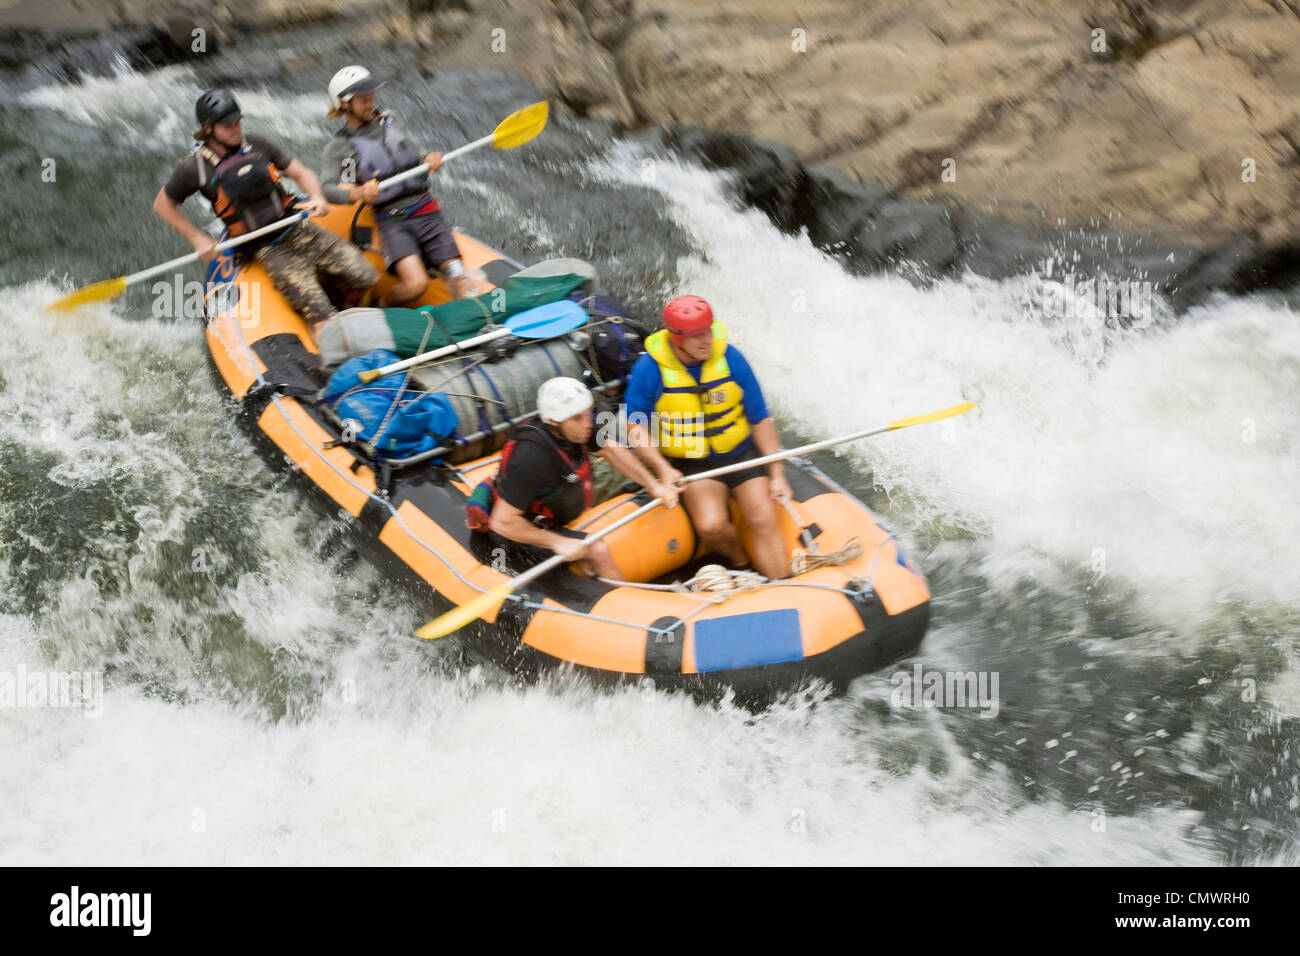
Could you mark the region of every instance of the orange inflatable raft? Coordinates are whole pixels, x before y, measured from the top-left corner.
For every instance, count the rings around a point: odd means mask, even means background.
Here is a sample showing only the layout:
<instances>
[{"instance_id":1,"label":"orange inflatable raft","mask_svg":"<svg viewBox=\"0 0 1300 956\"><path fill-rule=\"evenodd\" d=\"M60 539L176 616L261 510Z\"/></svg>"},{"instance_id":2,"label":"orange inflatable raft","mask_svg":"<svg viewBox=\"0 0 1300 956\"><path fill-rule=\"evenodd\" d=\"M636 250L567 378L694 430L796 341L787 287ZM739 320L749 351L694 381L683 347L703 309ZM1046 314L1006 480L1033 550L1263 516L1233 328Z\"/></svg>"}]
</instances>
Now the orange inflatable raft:
<instances>
[{"instance_id":1,"label":"orange inflatable raft","mask_svg":"<svg viewBox=\"0 0 1300 956\"><path fill-rule=\"evenodd\" d=\"M920 643L929 620L930 594L923 576L904 555L894 535L866 507L807 461L795 459L786 468L804 534L787 512L780 515L782 530L793 555L811 540L813 555L839 555L839 563L825 563L787 579L714 591L687 590L678 583L699 577L695 534L683 508L655 509L605 539L628 582L605 583L562 568L533 582L487 618L460 635L513 671L531 675L546 665L567 665L600 680L652 679L656 685L716 696L731 687L741 700L759 701L818 677L840 686L911 651ZM500 456L490 450L473 460L450 465L448 457L394 468L344 439L339 422L315 400L327 379L312 335L257 265L227 256L215 261L209 275L207 340L216 374L239 405L239 417L274 465L291 468L327 503L350 514L373 559L426 594L431 618L510 579L481 534L465 526L466 500L477 484L495 471ZM456 236L464 261L497 285L522 267L459 232ZM570 527L594 532L649 500L639 489L621 493L584 513ZM345 236L374 223L367 210L343 205L318 223ZM449 299L443 282L434 280L424 301L435 305ZM733 516L748 544L748 532L733 502ZM382 270L379 252L367 247L364 253ZM381 294L392 279L385 273L374 293Z\"/></svg>"}]
</instances>

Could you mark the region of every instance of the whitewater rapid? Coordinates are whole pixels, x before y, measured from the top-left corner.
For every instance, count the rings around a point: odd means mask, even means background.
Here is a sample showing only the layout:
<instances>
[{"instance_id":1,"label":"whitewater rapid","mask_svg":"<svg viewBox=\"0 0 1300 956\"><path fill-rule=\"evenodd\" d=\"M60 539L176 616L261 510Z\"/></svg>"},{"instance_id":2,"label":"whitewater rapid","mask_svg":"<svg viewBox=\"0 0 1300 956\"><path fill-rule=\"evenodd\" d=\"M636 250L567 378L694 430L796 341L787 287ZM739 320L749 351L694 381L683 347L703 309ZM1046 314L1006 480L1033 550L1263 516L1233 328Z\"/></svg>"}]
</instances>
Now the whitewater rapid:
<instances>
[{"instance_id":1,"label":"whitewater rapid","mask_svg":"<svg viewBox=\"0 0 1300 956\"><path fill-rule=\"evenodd\" d=\"M841 698L816 688L759 714L634 687L599 692L562 674L531 686L462 659L454 640L422 645L411 636L423 609L350 551L342 518L308 508L303 495L256 456L211 377L200 326L152 319L121 300L55 316L42 307L68 289L49 250L30 264L34 281L0 289L0 442L6 475L0 500L0 672L43 667L105 672L102 716L55 708L0 708L0 861L9 864L614 863L1195 864L1223 859L1201 812L1175 803L1173 788L1129 812L1098 813L1097 801L1024 785L1049 773L1012 762L1020 750L1075 774L1067 752L1090 741L1088 707L1067 714L1066 736L1047 727L1054 714L1004 712L997 752L970 731L981 719L890 710L888 672L863 679ZM1101 590L1147 626L1096 654L1138 668L1241 634L1222 617L1229 607L1284 619L1300 602L1300 543L1294 510L1300 330L1286 301L1268 296L1220 297L1176 320L1127 332L1041 310L1041 277L914 284L898 276L854 277L799 236L781 235L760 213L733 207L723 176L641 145L621 143L589 163L574 190L648 193L691 242L656 295L704 294L754 365L784 430L808 438L833 435L971 400L981 408L946 425L906 429L845 450L842 463L937 581L976 588L962 600L1015 608L1019 586L1031 579L1065 610ZM183 138L193 78L180 71L165 94L133 74L28 93L25 107L95 133L152 118L151 150ZM936 592L939 615L919 660L1014 659L952 595ZM251 94L245 111L288 117L285 134L318 149L326 134L316 93ZM1133 736L1096 745L1125 787L1150 779L1128 768L1168 735L1156 714L1123 717ZM459 171L462 190L504 211L529 208L481 166ZM481 236L510 253L564 241L553 224L526 212L520 235ZM1167 756L1169 773L1204 776L1191 739ZM1260 693L1295 691L1293 668ZM1198 711L1197 740L1215 733L1213 718ZM1042 675L1068 685L1077 673Z\"/></svg>"}]
</instances>

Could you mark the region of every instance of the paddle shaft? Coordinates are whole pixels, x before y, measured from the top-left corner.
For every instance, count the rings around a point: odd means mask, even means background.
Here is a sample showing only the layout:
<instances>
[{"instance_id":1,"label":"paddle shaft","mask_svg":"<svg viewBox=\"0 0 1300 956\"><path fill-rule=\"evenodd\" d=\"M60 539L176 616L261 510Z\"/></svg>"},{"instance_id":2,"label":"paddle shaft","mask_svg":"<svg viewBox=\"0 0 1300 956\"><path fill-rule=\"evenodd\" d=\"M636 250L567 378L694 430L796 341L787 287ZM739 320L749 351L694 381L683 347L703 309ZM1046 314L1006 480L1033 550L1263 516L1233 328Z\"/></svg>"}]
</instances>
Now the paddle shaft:
<instances>
[{"instance_id":1,"label":"paddle shaft","mask_svg":"<svg viewBox=\"0 0 1300 956\"><path fill-rule=\"evenodd\" d=\"M427 163L424 163L398 173L388 178L378 182L378 189L382 190L411 178L427 172L429 167ZM496 133L493 133L444 154L442 158L443 163L493 142Z\"/></svg>"},{"instance_id":2,"label":"paddle shaft","mask_svg":"<svg viewBox=\"0 0 1300 956\"><path fill-rule=\"evenodd\" d=\"M703 472L684 478L683 483L718 477L727 474L814 452L843 443L893 430L894 426L886 425L782 451L758 458L744 461Z\"/></svg>"},{"instance_id":3,"label":"paddle shaft","mask_svg":"<svg viewBox=\"0 0 1300 956\"><path fill-rule=\"evenodd\" d=\"M587 321L586 315L578 306L572 305L573 314L554 318L536 318L526 321L529 312L522 312L512 317L500 328L423 353L377 369L359 373L360 381L367 382L436 360L509 335L527 339L540 339L551 338L571 332Z\"/></svg>"},{"instance_id":4,"label":"paddle shaft","mask_svg":"<svg viewBox=\"0 0 1300 956\"><path fill-rule=\"evenodd\" d=\"M584 545L600 539L654 509L662 503L663 498L656 498L615 522L585 537ZM520 587L532 581L568 560L564 555L556 554L510 581L512 589Z\"/></svg>"},{"instance_id":5,"label":"paddle shaft","mask_svg":"<svg viewBox=\"0 0 1300 956\"><path fill-rule=\"evenodd\" d=\"M681 484L688 485L694 481L701 481L721 476L775 462L804 455L836 445L841 445L848 441L853 441L885 432L892 432L899 428L907 428L901 420L887 425L882 425L878 428L869 428L821 441L816 441L809 445L801 445L794 449L786 449L758 458L753 458L698 473L698 475L688 475L681 480ZM627 523L634 518L638 518L663 502L663 498L657 498L606 528L585 537L585 541L595 541ZM520 581L527 576L531 581L539 574L545 574L545 571L538 571L535 566L532 571L526 571L515 581ZM557 554L543 562L548 568L555 567L556 559L563 559ZM952 406L958 408L963 406Z\"/></svg>"},{"instance_id":6,"label":"paddle shaft","mask_svg":"<svg viewBox=\"0 0 1300 956\"><path fill-rule=\"evenodd\" d=\"M829 447L836 444L892 430L892 426L883 426L844 436L783 451L757 459L742 461L683 478L681 484L687 484L708 478L712 478ZM628 515L585 537L584 544L589 544L600 539L663 504L663 498L655 498ZM514 588L521 587L568 560L563 555L555 554L528 571L516 577L511 583Z\"/></svg>"},{"instance_id":7,"label":"paddle shaft","mask_svg":"<svg viewBox=\"0 0 1300 956\"><path fill-rule=\"evenodd\" d=\"M512 333L510 328L504 326L496 330L467 339L373 370L363 372L358 376L362 382L368 382L479 345L501 338Z\"/></svg>"},{"instance_id":8,"label":"paddle shaft","mask_svg":"<svg viewBox=\"0 0 1300 956\"><path fill-rule=\"evenodd\" d=\"M564 556L556 554L531 569L444 615L417 631L417 636L427 639L440 637L459 628L496 608L516 590L566 561ZM975 403L965 403L925 415L897 420L884 426L861 431L761 457L728 465L682 479L683 484L714 477L833 446L845 442L961 414L975 407ZM596 541L652 510L663 502L663 498L656 498L631 513L585 538L585 544Z\"/></svg>"},{"instance_id":9,"label":"paddle shaft","mask_svg":"<svg viewBox=\"0 0 1300 956\"><path fill-rule=\"evenodd\" d=\"M701 480L713 478L830 447L837 444L893 430L895 426L887 425L807 445L785 450L755 459L746 460L685 477L680 481L683 485ZM606 535L661 504L664 499L656 498L627 516L586 537L584 541L589 543ZM516 586L531 580L565 559L560 555L556 555L515 579Z\"/></svg>"},{"instance_id":10,"label":"paddle shaft","mask_svg":"<svg viewBox=\"0 0 1300 956\"><path fill-rule=\"evenodd\" d=\"M961 414L975 407L975 403L964 403L926 415L897 420L886 425L864 430L782 451L765 456L721 467L684 478L683 483L714 477L822 450L836 445L918 424L926 423Z\"/></svg>"},{"instance_id":11,"label":"paddle shaft","mask_svg":"<svg viewBox=\"0 0 1300 956\"><path fill-rule=\"evenodd\" d=\"M213 251L218 252L233 248L300 221L309 215L305 210L284 219L246 234L216 245ZM124 284L129 285L142 279L148 278L199 258L199 252L194 252L124 277Z\"/></svg>"}]
</instances>

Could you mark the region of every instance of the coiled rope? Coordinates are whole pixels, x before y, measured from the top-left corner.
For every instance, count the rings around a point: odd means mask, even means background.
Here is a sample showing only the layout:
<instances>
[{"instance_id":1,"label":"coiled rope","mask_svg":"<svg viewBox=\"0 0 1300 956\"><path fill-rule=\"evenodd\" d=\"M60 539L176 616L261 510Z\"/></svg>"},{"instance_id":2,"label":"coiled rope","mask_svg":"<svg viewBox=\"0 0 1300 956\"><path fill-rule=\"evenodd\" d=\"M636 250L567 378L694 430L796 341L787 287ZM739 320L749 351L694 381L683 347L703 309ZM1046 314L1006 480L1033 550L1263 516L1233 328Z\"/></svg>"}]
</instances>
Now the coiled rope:
<instances>
[{"instance_id":1,"label":"coiled rope","mask_svg":"<svg viewBox=\"0 0 1300 956\"><path fill-rule=\"evenodd\" d=\"M815 551L805 551L797 549L791 563L791 571L794 576L826 566L840 566L855 560L863 554L864 550L857 536L851 538L836 550L825 554Z\"/></svg>"},{"instance_id":2,"label":"coiled rope","mask_svg":"<svg viewBox=\"0 0 1300 956\"><path fill-rule=\"evenodd\" d=\"M673 587L680 593L687 593L707 596L711 601L721 602L733 595L742 591L753 591L770 582L762 575L750 570L728 569L721 565L712 564L701 567L695 576L686 582Z\"/></svg>"}]
</instances>

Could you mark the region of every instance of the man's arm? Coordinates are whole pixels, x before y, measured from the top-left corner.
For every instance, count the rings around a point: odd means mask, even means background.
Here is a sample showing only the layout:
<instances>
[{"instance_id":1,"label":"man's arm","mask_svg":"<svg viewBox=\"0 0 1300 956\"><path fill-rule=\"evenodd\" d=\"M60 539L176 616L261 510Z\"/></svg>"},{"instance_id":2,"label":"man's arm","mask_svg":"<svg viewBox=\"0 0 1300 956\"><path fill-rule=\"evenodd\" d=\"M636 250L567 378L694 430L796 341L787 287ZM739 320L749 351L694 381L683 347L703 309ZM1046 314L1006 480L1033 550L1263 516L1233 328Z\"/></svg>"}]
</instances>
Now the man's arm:
<instances>
[{"instance_id":1,"label":"man's arm","mask_svg":"<svg viewBox=\"0 0 1300 956\"><path fill-rule=\"evenodd\" d=\"M755 445L761 457L781 452L781 442L773 419L769 416L751 427ZM774 461L766 466L770 477L772 497L792 497L792 491L785 477L783 461Z\"/></svg>"},{"instance_id":2,"label":"man's arm","mask_svg":"<svg viewBox=\"0 0 1300 956\"><path fill-rule=\"evenodd\" d=\"M322 193L320 180L302 163L295 157L287 165L284 170L284 174L293 180L306 191L310 201L316 208L314 215L322 215L330 210L328 202Z\"/></svg>"},{"instance_id":3,"label":"man's arm","mask_svg":"<svg viewBox=\"0 0 1300 956\"><path fill-rule=\"evenodd\" d=\"M761 387L753 370L741 352L733 345L727 345L726 359L731 369L733 377L744 393L743 404L746 417L752 425L768 418L769 413Z\"/></svg>"},{"instance_id":4,"label":"man's arm","mask_svg":"<svg viewBox=\"0 0 1300 956\"><path fill-rule=\"evenodd\" d=\"M661 371L651 356L643 353L634 364L624 396L628 438L631 445L661 480L667 484L674 484L682 478L681 473L671 465L659 450L647 428L642 423L652 421L656 404L662 392Z\"/></svg>"},{"instance_id":5,"label":"man's arm","mask_svg":"<svg viewBox=\"0 0 1300 956\"><path fill-rule=\"evenodd\" d=\"M679 472L674 479L657 480L631 450L619 444L609 444L600 449L598 454L620 473L647 489L655 497L665 498L664 504L671 509L677 502L677 494L672 482L681 477Z\"/></svg>"},{"instance_id":6,"label":"man's arm","mask_svg":"<svg viewBox=\"0 0 1300 956\"><path fill-rule=\"evenodd\" d=\"M519 543L547 548L572 560L576 559L585 545L582 541L536 526L525 517L523 511L498 497L494 505L490 520L491 530L508 539Z\"/></svg>"},{"instance_id":7,"label":"man's arm","mask_svg":"<svg viewBox=\"0 0 1300 956\"><path fill-rule=\"evenodd\" d=\"M676 484L682 477L681 472L671 465L652 440L649 432L638 423L629 421L627 428L629 441L638 456L645 458L659 480L670 485Z\"/></svg>"},{"instance_id":8,"label":"man's arm","mask_svg":"<svg viewBox=\"0 0 1300 956\"><path fill-rule=\"evenodd\" d=\"M181 209L180 205L173 201L167 194L165 186L159 189L152 206L155 214L189 242L204 262L211 261L215 254L214 248L217 241L190 222Z\"/></svg>"},{"instance_id":9,"label":"man's arm","mask_svg":"<svg viewBox=\"0 0 1300 956\"><path fill-rule=\"evenodd\" d=\"M755 446L762 457L781 452L781 443L774 421L770 415L761 388L751 367L741 352L732 345L727 345L726 358L734 378L744 392L744 412L751 425L751 431ZM771 498L792 497L792 491L785 477L783 462L779 461L767 464L770 481Z\"/></svg>"},{"instance_id":10,"label":"man's arm","mask_svg":"<svg viewBox=\"0 0 1300 956\"><path fill-rule=\"evenodd\" d=\"M374 182L356 183L357 161L355 152L348 143L340 138L334 137L326 144L322 159L322 170L323 194L328 201L335 204L344 204L361 201L373 202L380 192Z\"/></svg>"}]
</instances>

